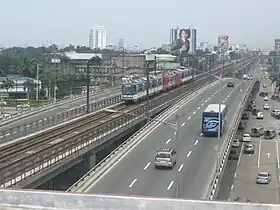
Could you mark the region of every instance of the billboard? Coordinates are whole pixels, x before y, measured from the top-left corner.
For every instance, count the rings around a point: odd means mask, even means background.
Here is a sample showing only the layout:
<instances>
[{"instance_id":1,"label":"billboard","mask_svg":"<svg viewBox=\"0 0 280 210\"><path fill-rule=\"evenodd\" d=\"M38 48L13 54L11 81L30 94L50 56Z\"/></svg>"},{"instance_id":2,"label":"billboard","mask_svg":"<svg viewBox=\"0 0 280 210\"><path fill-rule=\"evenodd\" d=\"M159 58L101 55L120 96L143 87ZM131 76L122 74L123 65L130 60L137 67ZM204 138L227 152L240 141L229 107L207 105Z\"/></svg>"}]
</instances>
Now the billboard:
<instances>
[{"instance_id":1,"label":"billboard","mask_svg":"<svg viewBox=\"0 0 280 210\"><path fill-rule=\"evenodd\" d=\"M223 51L228 51L229 47L229 37L227 36L219 36L218 39L218 44Z\"/></svg>"},{"instance_id":2,"label":"billboard","mask_svg":"<svg viewBox=\"0 0 280 210\"><path fill-rule=\"evenodd\" d=\"M191 37L191 29L187 29L184 28L180 29L179 30L179 31L177 39L175 39L171 45L171 54L179 57L181 65L184 66L188 62L186 58L187 57L188 57L190 49L190 40L189 40Z\"/></svg>"},{"instance_id":3,"label":"billboard","mask_svg":"<svg viewBox=\"0 0 280 210\"><path fill-rule=\"evenodd\" d=\"M280 51L280 39L275 39L275 41L274 45L275 51Z\"/></svg>"}]
</instances>

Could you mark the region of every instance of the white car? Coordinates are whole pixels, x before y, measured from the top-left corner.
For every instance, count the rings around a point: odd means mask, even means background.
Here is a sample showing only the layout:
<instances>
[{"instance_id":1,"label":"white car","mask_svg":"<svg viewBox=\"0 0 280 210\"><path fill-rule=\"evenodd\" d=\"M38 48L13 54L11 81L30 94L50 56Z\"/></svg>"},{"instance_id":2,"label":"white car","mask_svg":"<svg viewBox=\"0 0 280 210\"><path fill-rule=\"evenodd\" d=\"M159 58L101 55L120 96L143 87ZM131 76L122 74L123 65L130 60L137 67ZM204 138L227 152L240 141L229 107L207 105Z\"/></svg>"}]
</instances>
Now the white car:
<instances>
[{"instance_id":1,"label":"white car","mask_svg":"<svg viewBox=\"0 0 280 210\"><path fill-rule=\"evenodd\" d=\"M246 133L244 133L242 137L242 142L250 142L251 140L250 134Z\"/></svg>"},{"instance_id":2,"label":"white car","mask_svg":"<svg viewBox=\"0 0 280 210\"><path fill-rule=\"evenodd\" d=\"M258 112L257 115L257 117L255 118L259 119L263 119L264 117L263 112Z\"/></svg>"},{"instance_id":3,"label":"white car","mask_svg":"<svg viewBox=\"0 0 280 210\"><path fill-rule=\"evenodd\" d=\"M268 97L266 95L264 98L264 101L268 101Z\"/></svg>"},{"instance_id":4,"label":"white car","mask_svg":"<svg viewBox=\"0 0 280 210\"><path fill-rule=\"evenodd\" d=\"M23 104L25 103L17 105L17 108L29 108L31 106L28 104Z\"/></svg>"},{"instance_id":5,"label":"white car","mask_svg":"<svg viewBox=\"0 0 280 210\"><path fill-rule=\"evenodd\" d=\"M269 104L265 103L264 106L264 110L269 110L270 108Z\"/></svg>"},{"instance_id":6,"label":"white car","mask_svg":"<svg viewBox=\"0 0 280 210\"><path fill-rule=\"evenodd\" d=\"M8 104L6 103L8 102L0 100L0 106L4 106Z\"/></svg>"}]
</instances>

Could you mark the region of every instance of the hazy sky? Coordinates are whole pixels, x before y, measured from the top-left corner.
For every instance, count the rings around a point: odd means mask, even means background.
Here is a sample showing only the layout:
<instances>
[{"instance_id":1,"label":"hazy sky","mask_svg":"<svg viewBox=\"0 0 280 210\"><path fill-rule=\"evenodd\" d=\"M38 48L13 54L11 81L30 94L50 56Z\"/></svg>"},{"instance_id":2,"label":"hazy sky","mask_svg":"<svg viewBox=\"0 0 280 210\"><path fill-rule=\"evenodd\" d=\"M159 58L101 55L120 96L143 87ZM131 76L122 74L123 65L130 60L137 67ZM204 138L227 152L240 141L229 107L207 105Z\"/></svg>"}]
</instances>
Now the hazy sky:
<instances>
[{"instance_id":1,"label":"hazy sky","mask_svg":"<svg viewBox=\"0 0 280 210\"><path fill-rule=\"evenodd\" d=\"M119 38L124 38L126 46L138 45L142 48L157 46L169 42L169 29L176 26L183 27L188 27L191 25L198 29L198 41L207 41L216 45L218 35L229 35L229 41L234 44L245 43L250 47L257 48L273 48L273 43L275 38L280 38L279 16L280 0L45 0L0 0L0 45L40 45L43 43L88 45L88 29L99 24L105 26L107 31L107 44L115 44Z\"/></svg>"}]
</instances>

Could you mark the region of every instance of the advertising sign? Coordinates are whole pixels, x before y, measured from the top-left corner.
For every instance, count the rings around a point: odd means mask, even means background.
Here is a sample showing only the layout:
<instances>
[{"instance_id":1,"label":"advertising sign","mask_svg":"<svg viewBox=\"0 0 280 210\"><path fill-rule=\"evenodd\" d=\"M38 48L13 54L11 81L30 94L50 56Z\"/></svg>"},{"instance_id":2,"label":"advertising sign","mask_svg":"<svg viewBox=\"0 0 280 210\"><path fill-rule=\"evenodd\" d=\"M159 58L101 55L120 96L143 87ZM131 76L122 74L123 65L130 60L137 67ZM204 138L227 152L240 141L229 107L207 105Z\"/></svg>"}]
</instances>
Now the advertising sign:
<instances>
[{"instance_id":1,"label":"advertising sign","mask_svg":"<svg viewBox=\"0 0 280 210\"><path fill-rule=\"evenodd\" d=\"M280 51L280 39L275 39L275 45L274 43L275 47L275 51Z\"/></svg>"},{"instance_id":2,"label":"advertising sign","mask_svg":"<svg viewBox=\"0 0 280 210\"><path fill-rule=\"evenodd\" d=\"M229 47L229 37L227 36L219 36L218 39L218 44L222 50L227 51L228 51Z\"/></svg>"}]
</instances>

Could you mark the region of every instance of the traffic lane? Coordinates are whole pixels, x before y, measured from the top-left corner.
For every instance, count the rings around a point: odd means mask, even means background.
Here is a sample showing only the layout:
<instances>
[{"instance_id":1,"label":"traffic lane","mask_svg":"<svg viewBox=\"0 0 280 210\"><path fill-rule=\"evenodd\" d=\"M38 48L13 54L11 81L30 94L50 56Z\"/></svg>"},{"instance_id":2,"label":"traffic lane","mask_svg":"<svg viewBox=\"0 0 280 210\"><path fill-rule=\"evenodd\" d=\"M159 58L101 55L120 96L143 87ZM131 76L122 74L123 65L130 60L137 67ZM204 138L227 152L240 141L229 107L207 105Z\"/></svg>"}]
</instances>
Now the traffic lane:
<instances>
[{"instance_id":1,"label":"traffic lane","mask_svg":"<svg viewBox=\"0 0 280 210\"><path fill-rule=\"evenodd\" d=\"M152 172L149 179L146 178L145 186L141 186L141 194L144 195L154 196L171 197L175 196L177 187L176 182L176 171L179 170L179 196L182 197L193 198L197 199L203 197L205 193L204 191L208 185L210 176L209 175L209 167L213 168L216 159L212 156L216 154L210 150L214 147L212 139L200 137L201 131L201 116L204 109L203 109L198 112L198 114L193 116L192 120L188 123L184 124L184 129L180 130L179 137L180 140L179 145L179 151L176 152L178 156L176 169L169 172L161 172L160 179L158 179L158 169L156 172L150 171ZM235 94L230 97L231 89L227 89L228 91L223 91L223 97L228 99L230 103L236 99ZM220 97L218 93L217 96L210 100L209 103L216 103ZM229 111L229 115L233 114L236 110L234 106L231 106ZM172 148L176 148L177 144L176 139L173 139ZM205 172L208 176L208 180L205 180ZM240 91L238 94L239 87L235 92L239 95ZM136 190L131 194L136 194L138 190ZM192 188L190 191L190 185Z\"/></svg>"},{"instance_id":2,"label":"traffic lane","mask_svg":"<svg viewBox=\"0 0 280 210\"><path fill-rule=\"evenodd\" d=\"M43 119L47 117L56 115L58 113L64 112L72 108L81 106L85 104L86 104L86 99L83 98L83 99L77 101L73 101L61 106L50 108L49 110L43 111L39 113L33 114L35 115L28 116L24 118L17 121L12 122L6 125L0 127L0 132L3 132L15 127L32 123L32 122L37 121ZM119 92L119 90L113 90L113 91L102 93L101 93L97 95L91 96L90 101L93 102L100 99L104 98L104 99L108 97L109 95L113 95Z\"/></svg>"},{"instance_id":3,"label":"traffic lane","mask_svg":"<svg viewBox=\"0 0 280 210\"><path fill-rule=\"evenodd\" d=\"M140 173L143 173L144 168L153 165L153 160L155 156L157 150L161 147L173 147L169 144L174 136L174 129L171 128L164 125L160 125L157 129L141 142L141 144L128 154L122 161L107 174L94 186L92 188L89 192L109 193L132 194L129 189L129 185L137 178L133 178L132 172L138 177ZM203 93L202 94L203 97L197 97L189 102L184 108L187 113L194 113L190 110L197 106L201 100L205 98L208 99L218 87L218 85ZM162 137L158 138L158 133L160 133ZM191 116L186 119L191 119ZM171 119L175 117L171 116ZM151 145L151 140L153 142Z\"/></svg>"},{"instance_id":4,"label":"traffic lane","mask_svg":"<svg viewBox=\"0 0 280 210\"><path fill-rule=\"evenodd\" d=\"M219 143L218 138L200 136L197 138L198 142L194 148L192 152L192 156L186 164L180 180L180 185L185 187L181 191L181 195L184 197L196 199L202 199L205 194L211 179L213 171L214 171L217 164L218 158L218 148L222 148L223 144L227 138L229 132L231 128L231 123L232 123L238 107L235 101L240 101L242 93L237 89L233 95L229 98L228 105L227 121L227 125L223 134L221 138ZM194 127L190 129L195 129Z\"/></svg>"},{"instance_id":5,"label":"traffic lane","mask_svg":"<svg viewBox=\"0 0 280 210\"><path fill-rule=\"evenodd\" d=\"M240 164L237 168L235 176L234 182L231 188L230 201L237 197L248 197L252 202L265 203L278 203L278 179L277 158L280 158L278 153L279 147L276 141L259 140L255 140L251 142L255 145L255 154L241 154ZM271 173L272 177L272 181L268 185L264 185L256 184L256 177L258 172L267 172ZM269 153L271 155L266 155Z\"/></svg>"},{"instance_id":6,"label":"traffic lane","mask_svg":"<svg viewBox=\"0 0 280 210\"><path fill-rule=\"evenodd\" d=\"M91 188L90 192L105 193L136 194L154 196L172 196L173 192L170 190L174 188L174 181L170 179L175 172L175 168L169 171L167 170L162 171L154 169L153 161L157 150L162 147L172 148L176 149L175 134L174 129L162 125L149 136L129 154L119 164L110 171L110 173L106 174L103 179ZM187 106L176 113L174 115L178 114L183 117L186 122L182 122L180 132L180 144L183 136L183 142L189 145L180 146L179 154L181 153L181 148L189 148L196 143L195 139L190 138L187 142L184 137L190 135L190 131L186 126L195 124L195 129L191 130L195 132L195 136L199 136L201 131L199 126L196 125L201 121L201 110L209 103L216 102L218 98L217 93L214 98L209 98L214 92L210 90L205 92L206 94L204 98L198 97L190 102ZM199 101L205 105L200 111L195 110L198 108ZM190 116L184 115L183 113L189 113L194 116ZM225 88L226 93L233 90ZM186 151L183 150L182 153L186 155ZM182 129L186 131L186 133L182 133ZM160 173L160 178L156 175ZM127 174L123 172L127 170ZM207 102L203 101L207 99ZM153 141L152 144L149 142Z\"/></svg>"}]
</instances>

